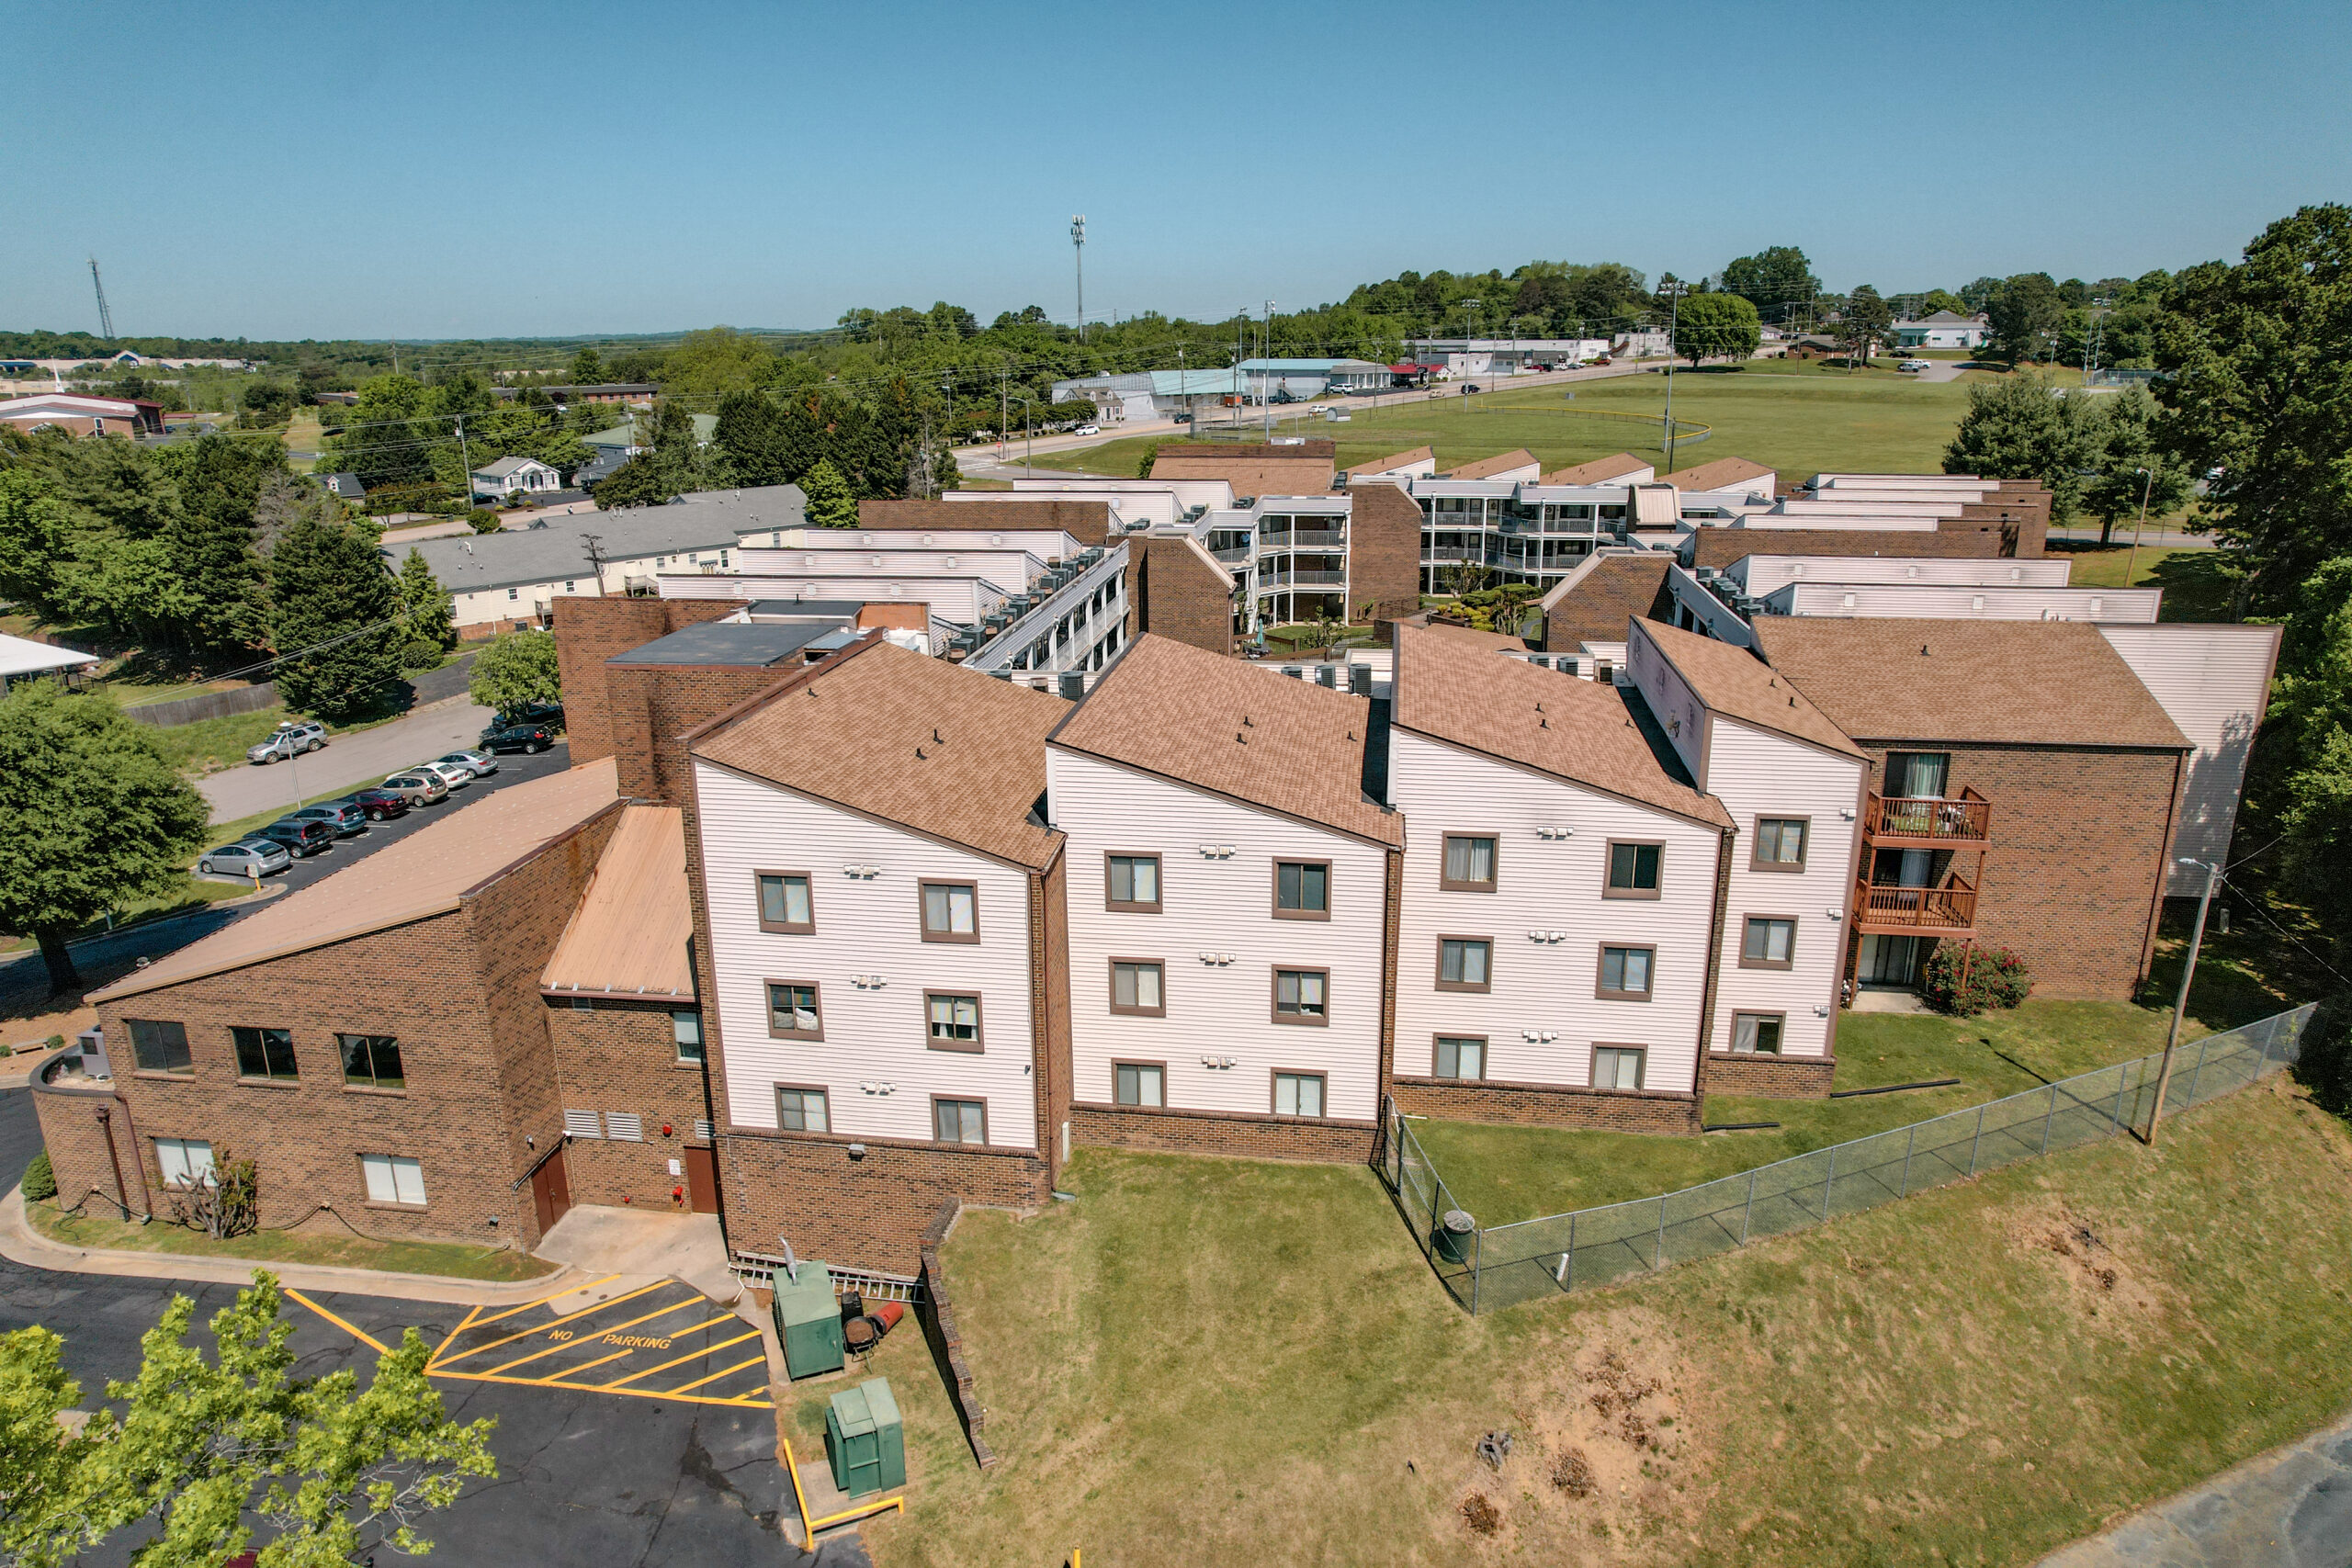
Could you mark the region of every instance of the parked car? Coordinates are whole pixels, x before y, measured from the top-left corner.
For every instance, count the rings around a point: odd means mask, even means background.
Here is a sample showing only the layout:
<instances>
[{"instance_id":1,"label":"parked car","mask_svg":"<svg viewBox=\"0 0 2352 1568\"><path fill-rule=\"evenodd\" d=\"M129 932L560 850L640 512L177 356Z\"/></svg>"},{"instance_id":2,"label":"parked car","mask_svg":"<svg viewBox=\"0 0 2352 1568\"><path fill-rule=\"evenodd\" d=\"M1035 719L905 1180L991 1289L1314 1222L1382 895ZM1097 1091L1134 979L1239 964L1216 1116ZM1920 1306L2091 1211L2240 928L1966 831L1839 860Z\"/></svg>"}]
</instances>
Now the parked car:
<instances>
[{"instance_id":1,"label":"parked car","mask_svg":"<svg viewBox=\"0 0 2352 1568\"><path fill-rule=\"evenodd\" d=\"M436 773L413 771L389 776L380 787L385 791L398 794L412 807L435 804L446 800L451 793L446 781Z\"/></svg>"},{"instance_id":2,"label":"parked car","mask_svg":"<svg viewBox=\"0 0 2352 1568\"><path fill-rule=\"evenodd\" d=\"M439 776L451 790L464 788L470 784L475 776L470 769L441 761L432 761L412 764L409 771L413 773L428 773Z\"/></svg>"},{"instance_id":3,"label":"parked car","mask_svg":"<svg viewBox=\"0 0 2352 1568\"><path fill-rule=\"evenodd\" d=\"M536 723L547 726L553 731L562 731L565 721L564 708L559 704L526 704L517 709L500 712L496 716L496 723Z\"/></svg>"},{"instance_id":4,"label":"parked car","mask_svg":"<svg viewBox=\"0 0 2352 1568\"><path fill-rule=\"evenodd\" d=\"M485 750L459 750L445 755L437 760L441 763L463 768L475 777L486 776L498 772L499 764L494 754Z\"/></svg>"},{"instance_id":5,"label":"parked car","mask_svg":"<svg viewBox=\"0 0 2352 1568\"><path fill-rule=\"evenodd\" d=\"M1092 423L1079 427L1072 433L1079 436L1096 436L1101 434L1100 427Z\"/></svg>"},{"instance_id":6,"label":"parked car","mask_svg":"<svg viewBox=\"0 0 2352 1568\"><path fill-rule=\"evenodd\" d=\"M491 751L519 750L535 755L547 750L555 743L553 732L542 723L499 721L482 731L479 739L482 748Z\"/></svg>"},{"instance_id":7,"label":"parked car","mask_svg":"<svg viewBox=\"0 0 2352 1568\"><path fill-rule=\"evenodd\" d=\"M336 830L323 822L313 820L297 820L289 818L279 819L260 829L254 837L281 844L297 856L307 858L332 847L337 836Z\"/></svg>"},{"instance_id":8,"label":"parked car","mask_svg":"<svg viewBox=\"0 0 2352 1568\"><path fill-rule=\"evenodd\" d=\"M243 841L212 849L199 858L197 869L201 875L252 876L264 875L285 870L292 862L292 855L286 846L264 840Z\"/></svg>"},{"instance_id":9,"label":"parked car","mask_svg":"<svg viewBox=\"0 0 2352 1568\"><path fill-rule=\"evenodd\" d=\"M338 838L355 835L365 830L369 818L358 805L343 802L331 802L304 808L289 814L286 820L320 822L331 828Z\"/></svg>"},{"instance_id":10,"label":"parked car","mask_svg":"<svg viewBox=\"0 0 2352 1568\"><path fill-rule=\"evenodd\" d=\"M328 737L324 727L314 722L285 722L270 737L248 749L246 755L250 764L266 764L327 747Z\"/></svg>"},{"instance_id":11,"label":"parked car","mask_svg":"<svg viewBox=\"0 0 2352 1568\"><path fill-rule=\"evenodd\" d=\"M376 822L396 819L406 815L410 807L409 797L396 791L380 788L367 788L356 792L337 803L353 805L364 813L367 820Z\"/></svg>"},{"instance_id":12,"label":"parked car","mask_svg":"<svg viewBox=\"0 0 2352 1568\"><path fill-rule=\"evenodd\" d=\"M1917 358L1908 358L1900 362L1897 367L1899 371L1911 372L1924 371L1932 367L1930 362Z\"/></svg>"}]
</instances>

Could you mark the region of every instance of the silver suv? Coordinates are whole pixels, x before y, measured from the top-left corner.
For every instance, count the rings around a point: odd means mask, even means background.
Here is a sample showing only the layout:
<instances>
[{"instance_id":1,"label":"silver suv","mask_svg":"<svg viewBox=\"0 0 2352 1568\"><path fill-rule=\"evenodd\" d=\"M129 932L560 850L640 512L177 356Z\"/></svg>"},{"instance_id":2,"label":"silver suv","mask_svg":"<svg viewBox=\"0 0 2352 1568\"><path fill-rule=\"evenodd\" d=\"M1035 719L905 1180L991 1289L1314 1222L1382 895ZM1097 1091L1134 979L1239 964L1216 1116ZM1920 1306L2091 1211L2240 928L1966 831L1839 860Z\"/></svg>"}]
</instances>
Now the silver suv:
<instances>
[{"instance_id":1,"label":"silver suv","mask_svg":"<svg viewBox=\"0 0 2352 1568\"><path fill-rule=\"evenodd\" d=\"M250 764L266 764L328 746L327 732L323 726L314 722L289 722L284 723L266 739L248 749L247 757Z\"/></svg>"},{"instance_id":2,"label":"silver suv","mask_svg":"<svg viewBox=\"0 0 2352 1568\"><path fill-rule=\"evenodd\" d=\"M422 807L447 799L451 791L440 773L417 770L392 775L385 780L380 788L401 795L413 807Z\"/></svg>"}]
</instances>

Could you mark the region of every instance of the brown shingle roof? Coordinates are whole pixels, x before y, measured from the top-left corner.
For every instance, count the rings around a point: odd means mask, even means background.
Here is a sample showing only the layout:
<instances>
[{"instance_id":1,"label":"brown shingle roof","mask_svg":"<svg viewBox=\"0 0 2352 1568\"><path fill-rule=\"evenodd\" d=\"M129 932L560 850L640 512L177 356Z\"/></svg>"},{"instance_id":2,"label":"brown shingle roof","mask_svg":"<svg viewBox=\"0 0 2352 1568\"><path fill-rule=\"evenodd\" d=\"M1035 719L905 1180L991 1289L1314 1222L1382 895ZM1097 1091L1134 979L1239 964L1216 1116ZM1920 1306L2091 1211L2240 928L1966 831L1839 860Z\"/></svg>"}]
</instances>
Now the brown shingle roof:
<instances>
[{"instance_id":1,"label":"brown shingle roof","mask_svg":"<svg viewBox=\"0 0 2352 1568\"><path fill-rule=\"evenodd\" d=\"M1704 526L1696 530L1689 546L1690 566L1723 568L1752 556L1797 557L1868 557L1965 558L1990 558L1999 554L2000 541L1997 533L1918 530L1816 530Z\"/></svg>"},{"instance_id":2,"label":"brown shingle roof","mask_svg":"<svg viewBox=\"0 0 2352 1568\"><path fill-rule=\"evenodd\" d=\"M681 809L674 807L634 805L625 807L580 904L541 975L541 987L550 992L693 998L696 992L689 953L692 927Z\"/></svg>"},{"instance_id":3,"label":"brown shingle roof","mask_svg":"<svg viewBox=\"0 0 2352 1568\"><path fill-rule=\"evenodd\" d=\"M1532 454L1523 447L1444 470L1437 477L1458 479L1480 479L1491 478L1517 469L1540 466Z\"/></svg>"},{"instance_id":4,"label":"brown shingle roof","mask_svg":"<svg viewBox=\"0 0 2352 1568\"><path fill-rule=\"evenodd\" d=\"M691 735L690 754L837 805L1034 869L1050 864L1061 839L1029 815L1045 788L1043 739L1071 705L1057 697L901 649L870 633L843 651Z\"/></svg>"},{"instance_id":5,"label":"brown shingle roof","mask_svg":"<svg viewBox=\"0 0 2352 1568\"><path fill-rule=\"evenodd\" d=\"M486 797L439 808L451 813L317 882L88 995L91 1001L117 998L331 944L459 908L462 897L616 804L616 762L608 758L503 789Z\"/></svg>"},{"instance_id":6,"label":"brown shingle roof","mask_svg":"<svg viewBox=\"0 0 2352 1568\"><path fill-rule=\"evenodd\" d=\"M1057 746L1216 793L1238 801L1391 846L1402 843L1403 819L1365 797L1363 786L1364 750L1372 716L1370 701L1148 633L1123 653L1051 738Z\"/></svg>"},{"instance_id":7,"label":"brown shingle roof","mask_svg":"<svg viewBox=\"0 0 2352 1568\"><path fill-rule=\"evenodd\" d=\"M2190 744L2096 626L2086 623L1758 616L1753 624L1763 654L1845 732L1860 740L1925 740L2186 750Z\"/></svg>"},{"instance_id":8,"label":"brown shingle roof","mask_svg":"<svg viewBox=\"0 0 2352 1568\"><path fill-rule=\"evenodd\" d=\"M1628 452L1622 452L1543 475L1541 482L1547 485L1597 485L1654 468L1654 465Z\"/></svg>"},{"instance_id":9,"label":"brown shingle roof","mask_svg":"<svg viewBox=\"0 0 2352 1568\"><path fill-rule=\"evenodd\" d=\"M1702 492L1719 490L1755 479L1775 478L1775 470L1744 457L1727 457L1663 476L1660 482L1675 485L1679 491Z\"/></svg>"},{"instance_id":10,"label":"brown shingle roof","mask_svg":"<svg viewBox=\"0 0 2352 1568\"><path fill-rule=\"evenodd\" d=\"M1721 802L1697 789L1679 762L1635 713L1639 694L1544 669L1427 629L1399 626L1396 632L1395 724L1401 728L1711 825L1728 828L1733 822Z\"/></svg>"},{"instance_id":11,"label":"brown shingle roof","mask_svg":"<svg viewBox=\"0 0 2352 1568\"><path fill-rule=\"evenodd\" d=\"M1391 454L1385 457L1350 467L1346 471L1350 477L1387 473L1419 462L1433 461L1433 447L1426 445L1409 450Z\"/></svg>"},{"instance_id":12,"label":"brown shingle roof","mask_svg":"<svg viewBox=\"0 0 2352 1568\"><path fill-rule=\"evenodd\" d=\"M1665 619L1672 614L1667 582L1672 558L1661 551L1634 555L1597 556L1550 591L1544 599L1545 645L1557 650L1571 650L1584 640L1620 641L1627 636L1627 623L1631 618Z\"/></svg>"},{"instance_id":13,"label":"brown shingle roof","mask_svg":"<svg viewBox=\"0 0 2352 1568\"><path fill-rule=\"evenodd\" d=\"M1210 444L1162 446L1155 457L1151 479L1224 479L1230 485L1237 498L1284 494L1311 495L1329 491L1336 473L1332 442L1319 441L1295 446Z\"/></svg>"},{"instance_id":14,"label":"brown shingle roof","mask_svg":"<svg viewBox=\"0 0 2352 1568\"><path fill-rule=\"evenodd\" d=\"M863 529L952 530L993 532L1029 529L1060 529L1088 545L1102 543L1111 534L1109 503L1102 502L1023 499L980 502L913 500L862 500L858 504L858 525Z\"/></svg>"},{"instance_id":15,"label":"brown shingle roof","mask_svg":"<svg viewBox=\"0 0 2352 1568\"><path fill-rule=\"evenodd\" d=\"M1485 651L1526 651L1526 645L1522 638L1510 634L1480 630L1471 626L1457 626L1443 622L1417 619L1409 623L1438 634L1464 646Z\"/></svg>"},{"instance_id":16,"label":"brown shingle roof","mask_svg":"<svg viewBox=\"0 0 2352 1568\"><path fill-rule=\"evenodd\" d=\"M1698 634L1662 625L1643 625L1637 632L1648 637L1709 708L1747 723L1793 737L1847 755L1864 756L1853 741L1784 676L1746 649Z\"/></svg>"}]
</instances>

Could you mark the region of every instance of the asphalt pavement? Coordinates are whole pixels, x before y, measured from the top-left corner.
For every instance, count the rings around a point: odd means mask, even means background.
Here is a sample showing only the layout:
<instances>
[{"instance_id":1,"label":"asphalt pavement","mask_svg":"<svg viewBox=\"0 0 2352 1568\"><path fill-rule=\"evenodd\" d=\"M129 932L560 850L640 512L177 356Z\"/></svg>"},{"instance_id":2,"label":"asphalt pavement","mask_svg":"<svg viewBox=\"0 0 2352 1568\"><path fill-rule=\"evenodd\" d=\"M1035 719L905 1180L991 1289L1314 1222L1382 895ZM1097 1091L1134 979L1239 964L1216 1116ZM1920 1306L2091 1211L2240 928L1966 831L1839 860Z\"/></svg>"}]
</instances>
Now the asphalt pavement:
<instances>
[{"instance_id":1,"label":"asphalt pavement","mask_svg":"<svg viewBox=\"0 0 2352 1568\"><path fill-rule=\"evenodd\" d=\"M245 764L204 776L197 785L211 804L213 822L233 821L282 805L290 811L296 799L376 784L394 771L477 744L481 732L495 716L491 709L461 699L435 705L373 728L333 739L327 747L295 759L260 765Z\"/></svg>"}]
</instances>

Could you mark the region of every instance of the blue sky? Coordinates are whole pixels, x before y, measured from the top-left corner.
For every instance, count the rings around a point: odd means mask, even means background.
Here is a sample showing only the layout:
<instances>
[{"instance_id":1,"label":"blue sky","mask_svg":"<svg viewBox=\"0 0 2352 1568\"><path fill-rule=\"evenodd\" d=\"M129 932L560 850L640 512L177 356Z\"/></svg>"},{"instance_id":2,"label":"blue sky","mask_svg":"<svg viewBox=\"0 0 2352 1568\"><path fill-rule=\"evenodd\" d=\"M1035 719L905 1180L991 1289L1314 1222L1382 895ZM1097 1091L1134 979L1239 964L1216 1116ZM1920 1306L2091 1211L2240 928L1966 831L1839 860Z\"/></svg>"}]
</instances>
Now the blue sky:
<instances>
[{"instance_id":1,"label":"blue sky","mask_svg":"<svg viewBox=\"0 0 2352 1568\"><path fill-rule=\"evenodd\" d=\"M1088 310L1226 316L1241 304L1315 305L1395 271L1609 259L1698 276L1765 244L1799 243L1830 288L1918 288L2031 268L2093 278L2234 254L2267 221L2308 202L2352 198L2352 6L2336 4L1623 5L962 5L73 4L44 0L0 8L9 156L0 173L0 328L95 328L85 258L100 258L119 332L273 337L522 335L830 323L847 307L955 300L987 316L1034 302L1065 320L1073 310L1069 217L1086 212Z\"/></svg>"}]
</instances>

